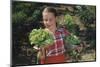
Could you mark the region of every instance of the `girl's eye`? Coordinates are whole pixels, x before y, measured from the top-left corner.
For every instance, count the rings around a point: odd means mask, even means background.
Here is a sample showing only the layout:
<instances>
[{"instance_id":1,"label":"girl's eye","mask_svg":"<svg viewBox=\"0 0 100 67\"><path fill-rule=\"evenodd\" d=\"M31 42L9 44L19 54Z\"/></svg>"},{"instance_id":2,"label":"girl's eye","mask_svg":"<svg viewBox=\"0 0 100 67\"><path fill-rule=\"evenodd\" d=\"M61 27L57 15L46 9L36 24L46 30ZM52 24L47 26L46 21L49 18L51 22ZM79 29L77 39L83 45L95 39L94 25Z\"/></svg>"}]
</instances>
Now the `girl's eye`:
<instances>
[{"instance_id":1,"label":"girl's eye","mask_svg":"<svg viewBox=\"0 0 100 67\"><path fill-rule=\"evenodd\" d=\"M43 19L43 21L48 21L48 19Z\"/></svg>"},{"instance_id":2,"label":"girl's eye","mask_svg":"<svg viewBox=\"0 0 100 67\"><path fill-rule=\"evenodd\" d=\"M43 19L43 21L52 21L52 19Z\"/></svg>"}]
</instances>

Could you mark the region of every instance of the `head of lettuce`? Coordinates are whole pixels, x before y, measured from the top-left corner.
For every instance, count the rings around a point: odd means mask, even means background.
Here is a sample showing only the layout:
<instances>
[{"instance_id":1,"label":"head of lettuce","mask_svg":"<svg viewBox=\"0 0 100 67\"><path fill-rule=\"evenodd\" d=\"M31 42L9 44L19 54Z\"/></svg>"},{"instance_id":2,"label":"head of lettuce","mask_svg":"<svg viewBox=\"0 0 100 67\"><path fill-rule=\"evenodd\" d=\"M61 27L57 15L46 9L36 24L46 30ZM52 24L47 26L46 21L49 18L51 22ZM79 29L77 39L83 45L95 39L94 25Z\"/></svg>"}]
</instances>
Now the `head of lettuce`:
<instances>
[{"instance_id":1,"label":"head of lettuce","mask_svg":"<svg viewBox=\"0 0 100 67\"><path fill-rule=\"evenodd\" d=\"M30 44L33 45L40 47L44 47L50 45L52 45L54 43L54 39L53 35L49 32L47 30L43 29L39 28L41 29L34 29L30 32L29 37Z\"/></svg>"}]
</instances>

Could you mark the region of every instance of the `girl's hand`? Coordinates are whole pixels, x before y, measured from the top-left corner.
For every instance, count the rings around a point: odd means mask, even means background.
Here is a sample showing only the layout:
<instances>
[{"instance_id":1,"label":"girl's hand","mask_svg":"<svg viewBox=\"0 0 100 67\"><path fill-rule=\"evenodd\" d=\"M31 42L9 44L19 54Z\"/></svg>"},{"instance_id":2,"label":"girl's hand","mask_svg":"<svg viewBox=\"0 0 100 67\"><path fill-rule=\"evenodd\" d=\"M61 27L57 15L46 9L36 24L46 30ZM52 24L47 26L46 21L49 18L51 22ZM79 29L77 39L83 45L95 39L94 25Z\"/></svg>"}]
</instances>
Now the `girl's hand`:
<instances>
[{"instance_id":1,"label":"girl's hand","mask_svg":"<svg viewBox=\"0 0 100 67\"><path fill-rule=\"evenodd\" d=\"M41 49L38 51L37 57L40 59L44 59L46 55L45 48L41 47L43 48L39 48Z\"/></svg>"}]
</instances>

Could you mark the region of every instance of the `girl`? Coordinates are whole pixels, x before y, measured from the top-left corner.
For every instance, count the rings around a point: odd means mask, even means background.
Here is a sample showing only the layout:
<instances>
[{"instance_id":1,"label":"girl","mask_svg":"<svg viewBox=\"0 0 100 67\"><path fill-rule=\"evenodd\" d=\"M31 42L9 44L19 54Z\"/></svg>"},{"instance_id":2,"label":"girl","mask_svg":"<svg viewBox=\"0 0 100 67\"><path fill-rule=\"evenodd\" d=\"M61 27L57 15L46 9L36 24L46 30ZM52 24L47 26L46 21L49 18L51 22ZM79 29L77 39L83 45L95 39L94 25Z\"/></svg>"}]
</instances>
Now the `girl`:
<instances>
[{"instance_id":1,"label":"girl","mask_svg":"<svg viewBox=\"0 0 100 67\"><path fill-rule=\"evenodd\" d=\"M58 29L56 25L56 23L57 13L55 9L50 7L46 7L46 9L45 7L42 13L43 18L43 22L45 26L45 29L49 31L53 34L55 40L53 45L45 47L42 47L42 49L40 49L40 53L41 57L40 55L41 63L42 64L57 63L59 63L65 62L65 57L64 53L65 51L63 37L67 36L68 34L69 36L69 32L67 31L63 28Z\"/></svg>"}]
</instances>

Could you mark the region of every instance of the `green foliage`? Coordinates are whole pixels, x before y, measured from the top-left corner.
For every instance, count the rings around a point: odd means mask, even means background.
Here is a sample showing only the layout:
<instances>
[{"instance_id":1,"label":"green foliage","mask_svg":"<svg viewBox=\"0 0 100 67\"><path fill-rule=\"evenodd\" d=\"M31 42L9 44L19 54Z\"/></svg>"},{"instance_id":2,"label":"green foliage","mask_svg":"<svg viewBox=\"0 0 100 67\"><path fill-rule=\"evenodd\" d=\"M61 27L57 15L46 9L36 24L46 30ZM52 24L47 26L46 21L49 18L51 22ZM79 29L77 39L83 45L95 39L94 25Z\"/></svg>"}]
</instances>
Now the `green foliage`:
<instances>
[{"instance_id":1,"label":"green foliage","mask_svg":"<svg viewBox=\"0 0 100 67\"><path fill-rule=\"evenodd\" d=\"M81 43L79 42L81 41L77 38L79 37L76 37L75 33L76 35L76 26L75 28L76 25L73 21L73 19L71 15L68 14L64 16L64 24L65 26L71 34L66 37L65 40L68 42L73 45Z\"/></svg>"},{"instance_id":2,"label":"green foliage","mask_svg":"<svg viewBox=\"0 0 100 67\"><path fill-rule=\"evenodd\" d=\"M67 14L66 16L65 14L64 20L65 24L69 26L71 26L73 24L73 20L71 15Z\"/></svg>"},{"instance_id":3,"label":"green foliage","mask_svg":"<svg viewBox=\"0 0 100 67\"><path fill-rule=\"evenodd\" d=\"M40 8L41 4L37 5L36 3L31 3L23 2L25 3L21 2L13 2L13 8L12 6L13 10L12 11L13 15L12 13L13 17L12 15L13 23L17 23L28 22L36 22L40 21L42 17L41 16L42 11L41 13L42 8Z\"/></svg>"},{"instance_id":4,"label":"green foliage","mask_svg":"<svg viewBox=\"0 0 100 67\"><path fill-rule=\"evenodd\" d=\"M53 44L54 40L53 36L52 35L52 34L47 31L46 31L43 29L33 29L29 36L29 39L32 46L34 44L40 47L41 46L49 45Z\"/></svg>"},{"instance_id":5,"label":"green foliage","mask_svg":"<svg viewBox=\"0 0 100 67\"><path fill-rule=\"evenodd\" d=\"M79 41L78 37L74 36L76 35L71 34L70 35L65 38L65 39L69 44L74 45L80 44L80 39Z\"/></svg>"},{"instance_id":6,"label":"green foliage","mask_svg":"<svg viewBox=\"0 0 100 67\"><path fill-rule=\"evenodd\" d=\"M72 50L68 52L70 57L71 57L73 63L74 62L75 62L81 59L80 55L81 54L76 51L76 50Z\"/></svg>"},{"instance_id":7,"label":"green foliage","mask_svg":"<svg viewBox=\"0 0 100 67\"><path fill-rule=\"evenodd\" d=\"M67 30L68 28L68 31L76 35L77 34L76 29L77 31L77 25L75 24L72 16L68 14L67 13L64 17L64 25L66 28Z\"/></svg>"},{"instance_id":8,"label":"green foliage","mask_svg":"<svg viewBox=\"0 0 100 67\"><path fill-rule=\"evenodd\" d=\"M18 12L12 15L12 19L14 23L20 23L25 21L27 17L27 16L23 11L19 11L21 12Z\"/></svg>"},{"instance_id":9,"label":"green foliage","mask_svg":"<svg viewBox=\"0 0 100 67\"><path fill-rule=\"evenodd\" d=\"M79 36L84 39L82 40L84 41L85 40L89 45L90 43L90 47L87 49L92 48L90 49L95 49L96 47L95 48L96 42L96 6L84 6L86 5L82 6L83 5L79 6L76 6L76 11L75 9L76 15L80 16L79 17L81 22L81 24L83 24L86 29L87 30L83 30L85 31L81 34L84 34L84 37Z\"/></svg>"},{"instance_id":10,"label":"green foliage","mask_svg":"<svg viewBox=\"0 0 100 67\"><path fill-rule=\"evenodd\" d=\"M96 10L95 6L90 7L92 6L79 6L78 11L77 9L77 13L80 17L81 21L85 24L93 24L94 20L95 22L96 16Z\"/></svg>"},{"instance_id":11,"label":"green foliage","mask_svg":"<svg viewBox=\"0 0 100 67\"><path fill-rule=\"evenodd\" d=\"M41 10L35 10L32 15L32 17L34 20L35 21L41 19Z\"/></svg>"}]
</instances>

